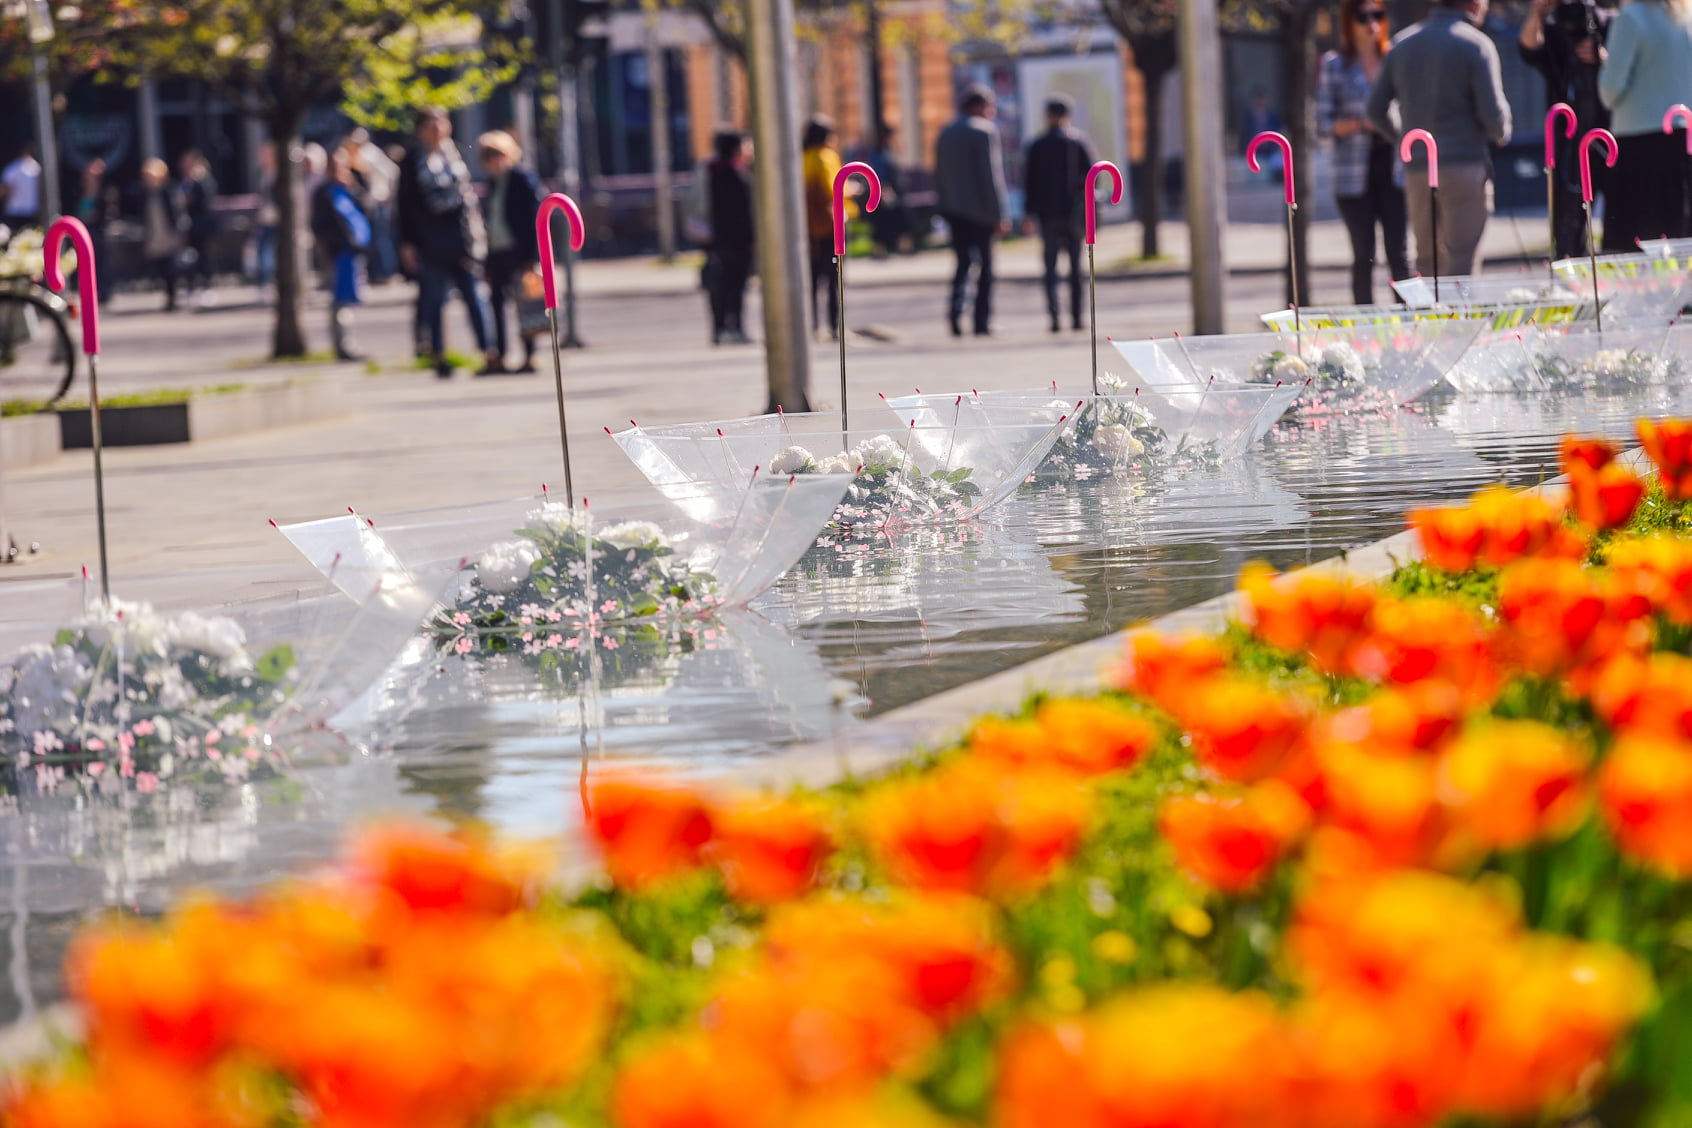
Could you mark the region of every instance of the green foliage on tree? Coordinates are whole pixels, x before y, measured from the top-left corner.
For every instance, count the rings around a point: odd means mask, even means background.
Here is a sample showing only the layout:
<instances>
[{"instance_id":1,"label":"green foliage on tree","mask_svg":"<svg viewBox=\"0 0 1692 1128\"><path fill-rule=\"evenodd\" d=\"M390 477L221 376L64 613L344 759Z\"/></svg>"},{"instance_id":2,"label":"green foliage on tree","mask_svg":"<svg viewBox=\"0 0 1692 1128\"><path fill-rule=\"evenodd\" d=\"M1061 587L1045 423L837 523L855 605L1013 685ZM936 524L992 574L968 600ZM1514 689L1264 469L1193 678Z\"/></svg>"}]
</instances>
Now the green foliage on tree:
<instances>
[{"instance_id":1,"label":"green foliage on tree","mask_svg":"<svg viewBox=\"0 0 1692 1128\"><path fill-rule=\"evenodd\" d=\"M161 3L135 2L148 16L120 37L127 62L138 74L190 76L205 81L234 106L262 121L279 154L294 154L307 113L318 103L341 96L355 117L376 124L409 125L409 109L424 103L453 105L484 95L507 74L512 60L493 60L483 42L481 19L501 14L497 0L165 0ZM273 354L277 358L304 356L307 350L299 319L300 274L296 240L300 207L297 170L290 160L274 185L278 212L277 299Z\"/></svg>"},{"instance_id":2,"label":"green foliage on tree","mask_svg":"<svg viewBox=\"0 0 1692 1128\"><path fill-rule=\"evenodd\" d=\"M79 78L90 73L115 74L124 32L154 19L154 7L143 0L84 0L75 4L51 4L55 34L38 49L46 56L51 84L59 92ZM8 14L4 5L0 3L0 83L30 79L36 46L29 39L29 24L21 13Z\"/></svg>"}]
</instances>

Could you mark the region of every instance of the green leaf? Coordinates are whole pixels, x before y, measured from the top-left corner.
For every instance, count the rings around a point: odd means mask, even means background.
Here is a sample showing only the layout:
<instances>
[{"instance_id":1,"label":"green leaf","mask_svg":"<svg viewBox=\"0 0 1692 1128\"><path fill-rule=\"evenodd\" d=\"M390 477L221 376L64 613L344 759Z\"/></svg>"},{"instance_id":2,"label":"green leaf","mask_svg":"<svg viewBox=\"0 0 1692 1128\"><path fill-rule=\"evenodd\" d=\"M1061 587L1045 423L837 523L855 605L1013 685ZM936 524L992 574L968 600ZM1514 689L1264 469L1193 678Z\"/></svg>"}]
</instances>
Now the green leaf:
<instances>
[{"instance_id":1,"label":"green leaf","mask_svg":"<svg viewBox=\"0 0 1692 1128\"><path fill-rule=\"evenodd\" d=\"M255 663L255 671L262 680L272 683L280 682L297 664L295 652L290 644L282 643L265 652Z\"/></svg>"}]
</instances>

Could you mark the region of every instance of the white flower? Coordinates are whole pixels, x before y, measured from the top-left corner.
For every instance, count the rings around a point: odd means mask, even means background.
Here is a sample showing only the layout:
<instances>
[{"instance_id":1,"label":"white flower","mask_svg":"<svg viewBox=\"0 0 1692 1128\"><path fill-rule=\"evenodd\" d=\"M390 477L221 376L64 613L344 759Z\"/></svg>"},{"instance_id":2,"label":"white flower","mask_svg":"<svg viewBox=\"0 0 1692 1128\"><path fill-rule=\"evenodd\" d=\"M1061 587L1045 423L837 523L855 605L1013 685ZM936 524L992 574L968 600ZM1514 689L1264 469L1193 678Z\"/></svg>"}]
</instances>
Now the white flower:
<instances>
[{"instance_id":1,"label":"white flower","mask_svg":"<svg viewBox=\"0 0 1692 1128\"><path fill-rule=\"evenodd\" d=\"M10 669L10 687L6 707L18 733L32 733L58 729L67 731L77 718L80 698L85 693L93 671L80 654L68 645L54 647L43 644L33 644L21 648L13 658Z\"/></svg>"},{"instance_id":2,"label":"white flower","mask_svg":"<svg viewBox=\"0 0 1692 1128\"><path fill-rule=\"evenodd\" d=\"M1363 383L1366 372L1362 359L1349 343L1340 342L1329 346L1322 355L1321 365L1326 375L1333 379L1348 383Z\"/></svg>"},{"instance_id":3,"label":"white flower","mask_svg":"<svg viewBox=\"0 0 1692 1128\"><path fill-rule=\"evenodd\" d=\"M597 537L617 550L652 549L665 544L661 528L653 522L634 520L607 527Z\"/></svg>"},{"instance_id":4,"label":"white flower","mask_svg":"<svg viewBox=\"0 0 1692 1128\"><path fill-rule=\"evenodd\" d=\"M1505 292L1504 299L1505 304L1523 304L1535 302L1540 297L1534 289L1526 287L1518 287Z\"/></svg>"},{"instance_id":5,"label":"white flower","mask_svg":"<svg viewBox=\"0 0 1692 1128\"><path fill-rule=\"evenodd\" d=\"M1270 373L1273 378L1287 384L1300 383L1309 378L1310 370L1305 361L1297 355L1288 354L1281 357L1273 366Z\"/></svg>"},{"instance_id":6,"label":"white flower","mask_svg":"<svg viewBox=\"0 0 1692 1128\"><path fill-rule=\"evenodd\" d=\"M864 441L856 450L857 458L867 472L876 472L897 467L903 461L904 449L885 433Z\"/></svg>"},{"instance_id":7,"label":"white flower","mask_svg":"<svg viewBox=\"0 0 1692 1128\"><path fill-rule=\"evenodd\" d=\"M773 475L787 475L810 472L815 465L815 459L805 448L797 446L789 446L776 455L770 462L768 472Z\"/></svg>"},{"instance_id":8,"label":"white flower","mask_svg":"<svg viewBox=\"0 0 1692 1128\"><path fill-rule=\"evenodd\" d=\"M821 474L856 474L860 463L855 451L836 455L815 464L814 472Z\"/></svg>"},{"instance_id":9,"label":"white flower","mask_svg":"<svg viewBox=\"0 0 1692 1128\"><path fill-rule=\"evenodd\" d=\"M1109 393L1119 391L1124 387L1126 382L1121 378L1111 373L1107 372L1098 375L1098 386L1101 391ZM1060 404L1066 401L1053 401Z\"/></svg>"},{"instance_id":10,"label":"white flower","mask_svg":"<svg viewBox=\"0 0 1692 1128\"><path fill-rule=\"evenodd\" d=\"M1096 429L1093 440L1095 446L1106 456L1114 460L1125 456L1136 457L1143 453L1143 444L1134 437L1129 427L1122 424L1103 424Z\"/></svg>"},{"instance_id":11,"label":"white flower","mask_svg":"<svg viewBox=\"0 0 1692 1128\"><path fill-rule=\"evenodd\" d=\"M476 564L476 578L483 587L492 592L503 593L513 591L529 577L533 564L541 558L541 551L533 542L526 540L516 540L495 545L488 549Z\"/></svg>"},{"instance_id":12,"label":"white flower","mask_svg":"<svg viewBox=\"0 0 1692 1128\"><path fill-rule=\"evenodd\" d=\"M197 650L225 660L231 666L244 666L248 664L244 648L246 639L241 627L231 619L219 616L203 617L190 610L176 616L167 623L167 637L172 645L179 648Z\"/></svg>"}]
</instances>

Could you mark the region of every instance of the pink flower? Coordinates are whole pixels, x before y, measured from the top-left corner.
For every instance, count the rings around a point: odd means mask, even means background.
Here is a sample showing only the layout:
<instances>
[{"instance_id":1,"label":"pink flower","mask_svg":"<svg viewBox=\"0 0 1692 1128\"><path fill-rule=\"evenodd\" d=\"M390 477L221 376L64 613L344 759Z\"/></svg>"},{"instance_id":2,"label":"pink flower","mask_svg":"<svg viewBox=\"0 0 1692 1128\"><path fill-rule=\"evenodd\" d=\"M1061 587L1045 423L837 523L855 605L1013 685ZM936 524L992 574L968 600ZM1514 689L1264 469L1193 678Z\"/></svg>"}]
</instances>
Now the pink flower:
<instances>
[{"instance_id":1,"label":"pink flower","mask_svg":"<svg viewBox=\"0 0 1692 1128\"><path fill-rule=\"evenodd\" d=\"M97 778L103 773L107 765L103 762L98 761L90 763L87 767L87 771L90 776Z\"/></svg>"},{"instance_id":2,"label":"pink flower","mask_svg":"<svg viewBox=\"0 0 1692 1128\"><path fill-rule=\"evenodd\" d=\"M126 755L120 757L119 764L120 775L127 778L135 775L135 766L133 760Z\"/></svg>"},{"instance_id":3,"label":"pink flower","mask_svg":"<svg viewBox=\"0 0 1692 1128\"><path fill-rule=\"evenodd\" d=\"M580 643L579 637L570 637L564 644L564 649L574 649L578 647Z\"/></svg>"},{"instance_id":4,"label":"pink flower","mask_svg":"<svg viewBox=\"0 0 1692 1128\"><path fill-rule=\"evenodd\" d=\"M461 611L454 614L452 621L457 625L463 626L470 624L470 616L466 613Z\"/></svg>"},{"instance_id":5,"label":"pink flower","mask_svg":"<svg viewBox=\"0 0 1692 1128\"><path fill-rule=\"evenodd\" d=\"M154 792L158 789L159 781L156 775L150 772L140 772L136 778L136 786L138 791L144 794L149 794Z\"/></svg>"},{"instance_id":6,"label":"pink flower","mask_svg":"<svg viewBox=\"0 0 1692 1128\"><path fill-rule=\"evenodd\" d=\"M91 751L101 751L105 750L106 746L104 742L98 738L90 738L84 746Z\"/></svg>"},{"instance_id":7,"label":"pink flower","mask_svg":"<svg viewBox=\"0 0 1692 1128\"><path fill-rule=\"evenodd\" d=\"M533 633L528 631L524 631L521 637L525 643L533 641Z\"/></svg>"},{"instance_id":8,"label":"pink flower","mask_svg":"<svg viewBox=\"0 0 1692 1128\"><path fill-rule=\"evenodd\" d=\"M139 737L151 736L156 732L156 728L154 724L151 720L143 720L136 723L133 727L133 733Z\"/></svg>"},{"instance_id":9,"label":"pink flower","mask_svg":"<svg viewBox=\"0 0 1692 1128\"><path fill-rule=\"evenodd\" d=\"M620 645L615 638L606 636L603 643L605 649L610 650L618 649Z\"/></svg>"},{"instance_id":10,"label":"pink flower","mask_svg":"<svg viewBox=\"0 0 1692 1128\"><path fill-rule=\"evenodd\" d=\"M218 729L213 729L206 734L204 739L207 746L215 744L221 739L221 733Z\"/></svg>"},{"instance_id":11,"label":"pink flower","mask_svg":"<svg viewBox=\"0 0 1692 1128\"><path fill-rule=\"evenodd\" d=\"M717 638L717 631L714 629L706 629L703 633L703 637L707 640L713 640Z\"/></svg>"},{"instance_id":12,"label":"pink flower","mask_svg":"<svg viewBox=\"0 0 1692 1128\"><path fill-rule=\"evenodd\" d=\"M472 648L472 641L467 637L462 637L457 640L454 648L456 653L461 655L469 652Z\"/></svg>"},{"instance_id":13,"label":"pink flower","mask_svg":"<svg viewBox=\"0 0 1692 1128\"><path fill-rule=\"evenodd\" d=\"M126 752L132 750L135 746L135 737L130 732L123 732L119 734L118 741L120 749Z\"/></svg>"},{"instance_id":14,"label":"pink flower","mask_svg":"<svg viewBox=\"0 0 1692 1128\"><path fill-rule=\"evenodd\" d=\"M217 763L222 759L222 755L221 751L210 743L208 737L208 745L206 752L207 758Z\"/></svg>"},{"instance_id":15,"label":"pink flower","mask_svg":"<svg viewBox=\"0 0 1692 1128\"><path fill-rule=\"evenodd\" d=\"M257 761L261 755L260 749L256 746L249 745L244 752L244 756L250 761Z\"/></svg>"}]
</instances>

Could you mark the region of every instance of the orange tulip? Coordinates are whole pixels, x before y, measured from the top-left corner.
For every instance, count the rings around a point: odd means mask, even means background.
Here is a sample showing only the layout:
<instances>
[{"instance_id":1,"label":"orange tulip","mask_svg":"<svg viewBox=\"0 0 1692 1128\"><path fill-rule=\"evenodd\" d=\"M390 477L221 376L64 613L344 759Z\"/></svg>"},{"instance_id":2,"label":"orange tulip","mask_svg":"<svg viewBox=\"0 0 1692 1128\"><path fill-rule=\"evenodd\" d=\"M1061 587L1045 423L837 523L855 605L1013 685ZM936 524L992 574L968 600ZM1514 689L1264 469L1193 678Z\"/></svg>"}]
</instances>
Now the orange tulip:
<instances>
[{"instance_id":1,"label":"orange tulip","mask_svg":"<svg viewBox=\"0 0 1692 1128\"><path fill-rule=\"evenodd\" d=\"M1692 658L1670 653L1652 653L1648 657L1624 656L1606 664L1594 680L1590 695L1594 711L1609 725L1616 730L1673 739L1692 740Z\"/></svg>"},{"instance_id":2,"label":"orange tulip","mask_svg":"<svg viewBox=\"0 0 1692 1128\"><path fill-rule=\"evenodd\" d=\"M1293 1073L1289 1086L1289 1100L1298 1113L1296 1122L1309 1128L1421 1128L1439 1123L1453 1108L1461 1050L1457 1032L1441 1010L1413 997L1387 997L1344 990L1324 990L1305 997L1288 1016Z\"/></svg>"},{"instance_id":3,"label":"orange tulip","mask_svg":"<svg viewBox=\"0 0 1692 1128\"><path fill-rule=\"evenodd\" d=\"M1613 463L1620 453L1616 445L1602 438L1581 438L1571 434L1563 437L1559 446L1559 463L1564 474L1569 474L1577 464L1593 471L1600 470Z\"/></svg>"},{"instance_id":4,"label":"orange tulip","mask_svg":"<svg viewBox=\"0 0 1692 1128\"><path fill-rule=\"evenodd\" d=\"M1277 576L1267 565L1251 564L1241 571L1238 588L1245 597L1244 622L1258 639L1280 650L1308 655L1316 668L1331 674L1350 674L1353 649L1364 636L1379 596L1374 588L1328 572L1308 569L1290 576Z\"/></svg>"},{"instance_id":5,"label":"orange tulip","mask_svg":"<svg viewBox=\"0 0 1692 1128\"><path fill-rule=\"evenodd\" d=\"M522 903L524 884L532 876L519 869L516 858L499 858L486 844L446 835L430 828L406 824L389 824L366 831L355 840L351 853L351 869L355 878L390 892L412 911L440 911L498 915L514 911Z\"/></svg>"},{"instance_id":6,"label":"orange tulip","mask_svg":"<svg viewBox=\"0 0 1692 1128\"><path fill-rule=\"evenodd\" d=\"M1351 848L1357 863L1372 867L1427 864L1434 856L1444 831L1444 817L1436 798L1434 768L1426 757L1374 751L1374 747L1327 741L1316 746L1314 759L1321 778L1322 804L1316 816L1328 837L1337 831L1355 838Z\"/></svg>"},{"instance_id":7,"label":"orange tulip","mask_svg":"<svg viewBox=\"0 0 1692 1128\"><path fill-rule=\"evenodd\" d=\"M1572 739L1552 727L1529 721L1484 720L1471 725L1439 759L1439 794L1451 814L1460 844L1482 849L1514 849L1548 838L1567 836L1583 821L1587 810L1585 775L1590 755Z\"/></svg>"},{"instance_id":8,"label":"orange tulip","mask_svg":"<svg viewBox=\"0 0 1692 1128\"><path fill-rule=\"evenodd\" d=\"M1661 485L1667 498L1676 501L1692 498L1692 421L1678 420L1654 421L1641 417L1637 422L1637 431L1641 445L1657 471Z\"/></svg>"},{"instance_id":9,"label":"orange tulip","mask_svg":"<svg viewBox=\"0 0 1692 1128\"><path fill-rule=\"evenodd\" d=\"M1560 509L1536 496L1494 487L1477 493L1466 507L1412 510L1407 523L1418 532L1428 564L1446 571L1465 571L1476 566L1501 567L1527 557L1546 556L1577 559L1584 555L1585 541L1562 524Z\"/></svg>"},{"instance_id":10,"label":"orange tulip","mask_svg":"<svg viewBox=\"0 0 1692 1128\"><path fill-rule=\"evenodd\" d=\"M1624 853L1678 880L1692 875L1692 745L1655 736L1622 734L1611 747L1600 772L1599 789L1600 806L1606 825Z\"/></svg>"},{"instance_id":11,"label":"orange tulip","mask_svg":"<svg viewBox=\"0 0 1692 1128\"><path fill-rule=\"evenodd\" d=\"M1467 1112L1504 1122L1527 1120L1544 1107L1564 1104L1590 1086L1593 1073L1606 1065L1622 1036L1643 1015L1653 996L1650 974L1635 958L1618 948L1535 934L1501 952L1493 968L1491 990L1464 1030L1467 1048L1456 1099Z\"/></svg>"},{"instance_id":12,"label":"orange tulip","mask_svg":"<svg viewBox=\"0 0 1692 1128\"><path fill-rule=\"evenodd\" d=\"M843 897L800 902L781 907L771 915L766 928L766 946L771 964L801 977L812 967L866 960L890 972L897 998L946 1026L1006 995L1013 982L1013 960L996 938L994 913L985 903L966 897L925 894L896 896L887 901L872 902Z\"/></svg>"},{"instance_id":13,"label":"orange tulip","mask_svg":"<svg viewBox=\"0 0 1692 1128\"><path fill-rule=\"evenodd\" d=\"M1013 719L987 718L977 724L967 743L972 754L1010 767L1031 766L1054 766L1090 776L1132 768L1159 740L1160 726L1115 701L1098 699L1054 699L1042 703L1033 718Z\"/></svg>"},{"instance_id":14,"label":"orange tulip","mask_svg":"<svg viewBox=\"0 0 1692 1128\"><path fill-rule=\"evenodd\" d=\"M762 905L798 898L814 887L835 845L816 808L795 798L775 801L748 801L719 811L707 854L720 868L730 895L739 900Z\"/></svg>"},{"instance_id":15,"label":"orange tulip","mask_svg":"<svg viewBox=\"0 0 1692 1128\"><path fill-rule=\"evenodd\" d=\"M1201 765L1225 780L1251 783L1274 774L1291 758L1304 739L1309 722L1308 711L1301 703L1258 682L1238 674L1218 675L1186 689L1171 706L1177 718L1191 736L1195 754Z\"/></svg>"},{"instance_id":16,"label":"orange tulip","mask_svg":"<svg viewBox=\"0 0 1692 1128\"><path fill-rule=\"evenodd\" d=\"M1456 731L1466 713L1463 695L1456 686L1443 680L1431 679L1375 691L1362 705L1329 715L1320 725L1319 740L1363 746L1374 756L1412 755L1433 751Z\"/></svg>"},{"instance_id":17,"label":"orange tulip","mask_svg":"<svg viewBox=\"0 0 1692 1128\"><path fill-rule=\"evenodd\" d=\"M1407 599L1381 599L1375 608L1367 632L1354 649L1353 666L1357 675L1380 683L1411 685L1435 678L1460 689L1466 702L1476 705L1490 700L1498 689L1499 677L1491 657L1491 630L1476 614L1454 600L1435 597L1416 597Z\"/></svg>"},{"instance_id":18,"label":"orange tulip","mask_svg":"<svg viewBox=\"0 0 1692 1128\"><path fill-rule=\"evenodd\" d=\"M1542 676L1563 673L1576 693L1583 692L1598 664L1623 654L1642 650L1649 642L1649 627L1642 617L1647 609L1643 602L1595 570L1586 569L1572 560L1527 560L1505 571L1500 582L1499 611L1504 627L1498 646L1505 659L1524 672Z\"/></svg>"},{"instance_id":19,"label":"orange tulip","mask_svg":"<svg viewBox=\"0 0 1692 1128\"><path fill-rule=\"evenodd\" d=\"M1227 645L1212 636L1202 635L1171 636L1147 630L1128 634L1124 664L1116 672L1116 685L1127 692L1137 694L1160 704L1165 704L1171 696L1225 668L1232 654Z\"/></svg>"},{"instance_id":20,"label":"orange tulip","mask_svg":"<svg viewBox=\"0 0 1692 1128\"><path fill-rule=\"evenodd\" d=\"M612 879L626 888L638 890L659 880L700 867L702 851L713 835L712 816L705 802L692 792L658 782L612 777L591 786L587 831L600 850Z\"/></svg>"},{"instance_id":21,"label":"orange tulip","mask_svg":"<svg viewBox=\"0 0 1692 1128\"><path fill-rule=\"evenodd\" d=\"M1238 894L1258 886L1302 835L1310 818L1308 807L1289 785L1273 779L1254 786L1242 795L1224 796L1201 792L1174 797L1161 804L1158 826L1165 840L1170 844L1181 867L1203 883L1225 893Z\"/></svg>"},{"instance_id":22,"label":"orange tulip","mask_svg":"<svg viewBox=\"0 0 1692 1128\"><path fill-rule=\"evenodd\" d=\"M968 892L984 895L1017 896L1034 891L1078 847L1088 818L1088 796L1070 773L1048 771L1004 772L986 761L962 760L922 776L894 782L870 792L860 808L860 828L874 855L900 884L922 889Z\"/></svg>"},{"instance_id":23,"label":"orange tulip","mask_svg":"<svg viewBox=\"0 0 1692 1128\"><path fill-rule=\"evenodd\" d=\"M1595 469L1582 462L1575 462L1568 471L1572 507L1577 519L1587 526L1599 530L1618 528L1629 521L1646 492L1646 484L1624 466L1614 463Z\"/></svg>"},{"instance_id":24,"label":"orange tulip","mask_svg":"<svg viewBox=\"0 0 1692 1128\"><path fill-rule=\"evenodd\" d=\"M640 1049L617 1073L610 1098L612 1122L619 1128L779 1128L788 1123L788 1113L793 1097L787 1080L759 1047L695 1035L667 1038Z\"/></svg>"},{"instance_id":25,"label":"orange tulip","mask_svg":"<svg viewBox=\"0 0 1692 1128\"><path fill-rule=\"evenodd\" d=\"M1269 999L1254 992L1231 993L1211 986L1167 985L1128 992L1075 1021L1026 1027L1012 1034L1002 1053L995 1106L997 1128L1096 1128L1228 1128L1233 1125L1268 1123L1284 1101L1284 1027Z\"/></svg>"},{"instance_id":26,"label":"orange tulip","mask_svg":"<svg viewBox=\"0 0 1692 1128\"><path fill-rule=\"evenodd\" d=\"M1682 625L1692 625L1692 541L1676 536L1657 535L1637 538L1621 537L1612 542L1606 553L1605 565L1618 584L1647 601L1653 610Z\"/></svg>"}]
</instances>

